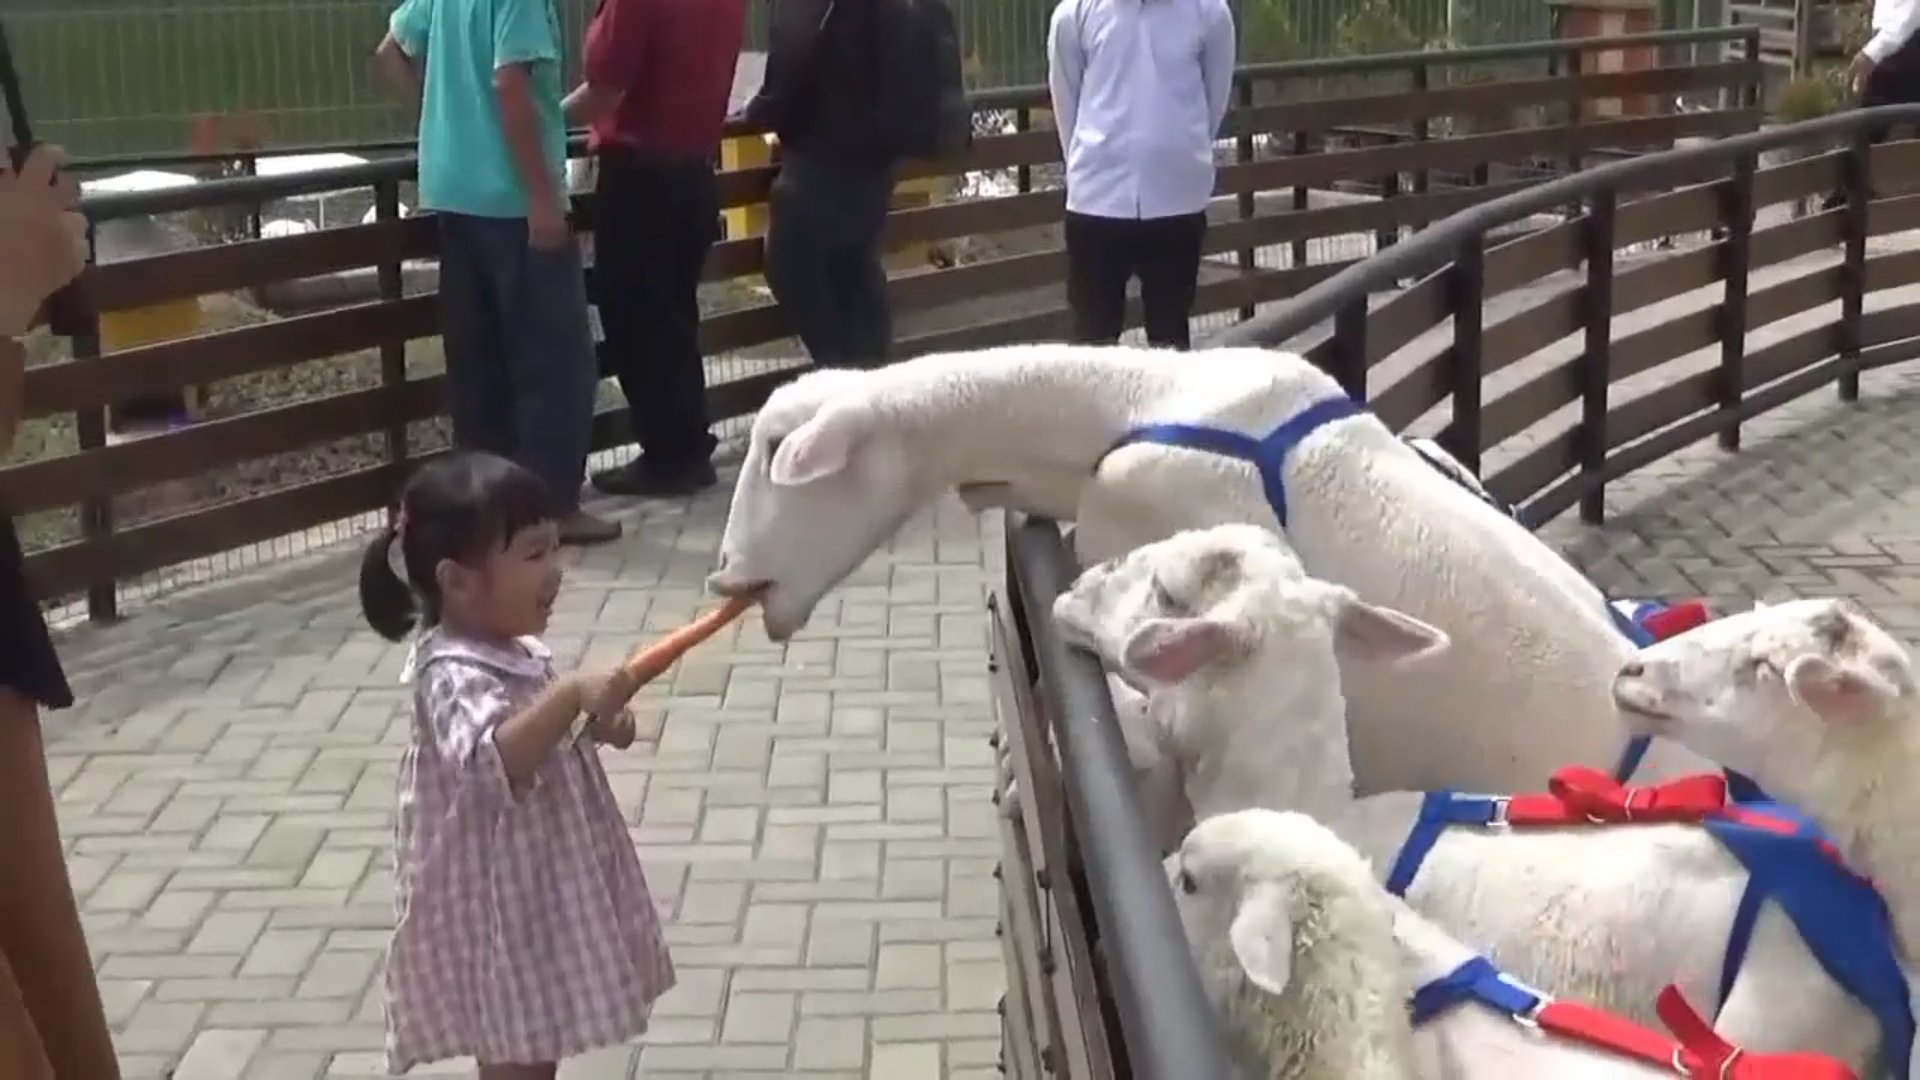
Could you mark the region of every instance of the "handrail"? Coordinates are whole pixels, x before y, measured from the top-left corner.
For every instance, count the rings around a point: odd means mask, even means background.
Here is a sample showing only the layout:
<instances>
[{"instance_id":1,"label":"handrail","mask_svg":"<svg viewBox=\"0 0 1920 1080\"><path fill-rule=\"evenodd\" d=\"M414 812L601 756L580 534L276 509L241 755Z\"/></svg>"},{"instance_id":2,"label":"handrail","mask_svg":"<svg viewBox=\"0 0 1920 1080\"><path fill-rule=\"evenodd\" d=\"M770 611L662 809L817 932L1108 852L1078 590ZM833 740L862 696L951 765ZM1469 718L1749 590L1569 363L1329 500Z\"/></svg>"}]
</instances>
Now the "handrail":
<instances>
[{"instance_id":1,"label":"handrail","mask_svg":"<svg viewBox=\"0 0 1920 1080\"><path fill-rule=\"evenodd\" d=\"M1572 38L1545 41L1378 54L1353 57L1330 57L1257 63L1243 66L1238 73L1241 77L1259 79L1283 76L1354 74L1396 69L1420 65L1447 65L1537 58L1650 45L1678 45L1720 42L1728 44L1759 40L1759 26L1738 26Z\"/></svg>"},{"instance_id":2,"label":"handrail","mask_svg":"<svg viewBox=\"0 0 1920 1080\"><path fill-rule=\"evenodd\" d=\"M1234 1076L1218 1035L1217 1023L1195 966L1160 862L1140 839L1149 834L1100 662L1088 652L1070 646L1053 625L1052 604L1078 573L1055 523L1032 517L1009 527L1008 547L1042 681L1059 707L1050 720L1059 751L1062 779L1102 937L1102 948L1125 1038L1132 1075L1148 1080L1212 1080Z\"/></svg>"},{"instance_id":3,"label":"handrail","mask_svg":"<svg viewBox=\"0 0 1920 1080\"><path fill-rule=\"evenodd\" d=\"M1789 145L1802 145L1845 134L1856 134L1882 126L1920 123L1920 105L1906 104L1855 110L1642 157L1616 161L1542 183L1469 208L1422 229L1411 238L1347 268L1310 287L1271 311L1207 337L1207 347L1248 346L1276 348L1333 316L1357 299L1434 271L1451 261L1464 243L1529 216L1580 203L1598 193L1633 189L1634 181L1651 174L1669 174L1689 166L1726 163Z\"/></svg>"}]
</instances>

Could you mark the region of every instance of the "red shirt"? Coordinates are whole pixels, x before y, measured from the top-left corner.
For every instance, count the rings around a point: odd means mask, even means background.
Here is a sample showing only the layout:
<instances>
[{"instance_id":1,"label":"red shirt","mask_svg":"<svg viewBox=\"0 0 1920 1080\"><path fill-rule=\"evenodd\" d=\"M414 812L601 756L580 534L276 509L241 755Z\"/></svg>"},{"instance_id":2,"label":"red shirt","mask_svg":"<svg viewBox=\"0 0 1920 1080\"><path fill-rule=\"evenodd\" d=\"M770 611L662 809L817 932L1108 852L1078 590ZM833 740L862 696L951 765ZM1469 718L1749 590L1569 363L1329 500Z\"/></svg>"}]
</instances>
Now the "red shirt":
<instances>
[{"instance_id":1,"label":"red shirt","mask_svg":"<svg viewBox=\"0 0 1920 1080\"><path fill-rule=\"evenodd\" d=\"M592 125L592 147L611 142L659 152L709 157L716 154L730 103L735 66L744 40L747 0L605 0L587 28L584 53L584 73L590 85L620 94L617 106Z\"/></svg>"}]
</instances>

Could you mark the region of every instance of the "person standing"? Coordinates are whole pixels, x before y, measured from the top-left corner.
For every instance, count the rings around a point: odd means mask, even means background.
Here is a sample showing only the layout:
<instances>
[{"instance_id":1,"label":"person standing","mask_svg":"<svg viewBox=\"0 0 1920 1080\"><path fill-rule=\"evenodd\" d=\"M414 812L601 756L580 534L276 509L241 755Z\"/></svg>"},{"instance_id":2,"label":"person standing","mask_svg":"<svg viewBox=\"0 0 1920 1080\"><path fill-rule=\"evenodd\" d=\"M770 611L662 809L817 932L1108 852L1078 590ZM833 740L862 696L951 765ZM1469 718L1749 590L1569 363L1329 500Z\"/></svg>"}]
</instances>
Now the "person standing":
<instances>
[{"instance_id":1,"label":"person standing","mask_svg":"<svg viewBox=\"0 0 1920 1080\"><path fill-rule=\"evenodd\" d=\"M1920 102L1920 32L1920 0L1874 0L1871 11L1871 36L1850 62L1847 75L1849 89L1863 108ZM1828 197L1822 209L1833 209L1845 203L1845 191L1836 191ZM1869 143L1876 144L1884 141L1890 133L1888 127L1879 126L1869 133Z\"/></svg>"},{"instance_id":2,"label":"person standing","mask_svg":"<svg viewBox=\"0 0 1920 1080\"><path fill-rule=\"evenodd\" d=\"M708 252L719 238L719 195L714 169L745 29L746 0L604 0L586 30L583 82L565 101L569 120L590 123L598 170L595 223L595 290L608 368L622 386L641 456L628 466L595 473L591 481L601 492L631 496L691 495L717 482L711 456L715 444L706 407L698 290Z\"/></svg>"},{"instance_id":3,"label":"person standing","mask_svg":"<svg viewBox=\"0 0 1920 1080\"><path fill-rule=\"evenodd\" d=\"M1229 103L1235 60L1235 28L1227 0L1061 0L1052 14L1048 36L1050 97L1066 163L1066 217L1064 229L1068 263L1068 296L1076 342L1117 342L1124 326L1127 281L1139 277L1147 338L1153 346L1190 348L1189 314L1194 300L1208 205L1215 180L1213 144Z\"/></svg>"},{"instance_id":4,"label":"person standing","mask_svg":"<svg viewBox=\"0 0 1920 1080\"><path fill-rule=\"evenodd\" d=\"M0 1076L13 1080L117 1079L120 1073L65 862L45 753L39 710L68 708L74 700L24 569L24 556L9 516L0 511L0 849L6 864L0 875ZM0 152L0 235L6 238L7 256L0 260L0 458L8 454L24 411L25 348L18 339L39 321L44 301L80 273L87 259L86 221L76 210L78 191L70 179L52 182L60 151L40 146L16 174Z\"/></svg>"},{"instance_id":5,"label":"person standing","mask_svg":"<svg viewBox=\"0 0 1920 1080\"><path fill-rule=\"evenodd\" d=\"M493 452L523 464L548 484L563 542L581 544L617 539L620 525L585 514L579 504L598 376L587 312L582 265L568 225L565 187L566 131L563 115L559 20L551 0L404 0L393 13L377 55L390 80L419 100L419 203L437 214L440 233L440 298L450 409L456 446Z\"/></svg>"},{"instance_id":6,"label":"person standing","mask_svg":"<svg viewBox=\"0 0 1920 1080\"><path fill-rule=\"evenodd\" d=\"M891 346L892 330L886 275L878 250L892 194L894 155L881 141L872 119L878 92L876 10L883 0L774 0L764 82L745 110L746 122L773 130L780 140L780 167L770 191L765 276L772 293L817 366L867 366L883 362Z\"/></svg>"}]
</instances>

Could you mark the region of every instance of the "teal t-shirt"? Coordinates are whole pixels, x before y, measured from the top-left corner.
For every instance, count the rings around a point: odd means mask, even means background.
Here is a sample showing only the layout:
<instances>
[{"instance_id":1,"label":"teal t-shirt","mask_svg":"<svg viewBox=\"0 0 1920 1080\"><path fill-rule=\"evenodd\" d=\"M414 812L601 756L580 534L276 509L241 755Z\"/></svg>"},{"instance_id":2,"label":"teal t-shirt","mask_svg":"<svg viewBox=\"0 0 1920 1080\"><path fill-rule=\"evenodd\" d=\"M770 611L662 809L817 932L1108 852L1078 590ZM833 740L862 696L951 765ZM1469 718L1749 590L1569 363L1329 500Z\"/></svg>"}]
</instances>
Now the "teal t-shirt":
<instances>
[{"instance_id":1,"label":"teal t-shirt","mask_svg":"<svg viewBox=\"0 0 1920 1080\"><path fill-rule=\"evenodd\" d=\"M407 55L425 67L419 134L419 201L424 209L500 218L526 217L528 198L505 141L493 79L496 70L510 64L530 64L532 90L556 190L564 190L566 134L561 102L563 95L559 21L551 0L404 0L390 18L390 33Z\"/></svg>"}]
</instances>

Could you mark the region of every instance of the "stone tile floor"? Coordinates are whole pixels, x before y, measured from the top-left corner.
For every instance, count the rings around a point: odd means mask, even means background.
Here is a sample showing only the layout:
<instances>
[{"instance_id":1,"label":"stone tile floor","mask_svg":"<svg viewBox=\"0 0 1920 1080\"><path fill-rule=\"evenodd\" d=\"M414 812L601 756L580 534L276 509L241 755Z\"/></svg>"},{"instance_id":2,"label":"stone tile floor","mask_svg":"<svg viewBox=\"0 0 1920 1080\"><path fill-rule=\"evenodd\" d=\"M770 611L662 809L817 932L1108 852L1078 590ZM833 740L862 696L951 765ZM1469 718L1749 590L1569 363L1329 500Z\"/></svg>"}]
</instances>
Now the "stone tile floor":
<instances>
[{"instance_id":1,"label":"stone tile floor","mask_svg":"<svg viewBox=\"0 0 1920 1080\"><path fill-rule=\"evenodd\" d=\"M992 765L982 595L999 561L999 527L948 502L918 520L829 600L807 635L781 649L746 625L701 650L643 700L658 744L607 758L655 888L666 898L683 983L662 1005L648 1043L571 1063L568 1078L870 1077L887 1080L994 1076L1001 972L994 936ZM352 596L352 557L338 554L156 603L118 626L77 630L62 644L85 704L50 722L50 765L104 995L129 1076L290 1078L378 1075L381 1034L375 976L389 926L389 837L394 769L406 730L398 650L362 629ZM1839 407L1830 388L1747 426L1747 449L1733 456L1702 445L1612 486L1608 527L1590 531L1563 517L1545 531L1618 594L1708 595L1730 604L1787 593L1853 595L1899 630L1920 633L1920 370L1871 372L1862 406ZM630 540L579 559L551 640L563 663L604 663L694 613L726 503L716 494L683 506L653 506L631 518Z\"/></svg>"},{"instance_id":2,"label":"stone tile floor","mask_svg":"<svg viewBox=\"0 0 1920 1080\"><path fill-rule=\"evenodd\" d=\"M732 628L640 699L656 744L606 756L652 884L667 910L682 984L661 1004L648 1042L570 1063L570 1078L811 1077L992 1077L1002 976L995 925L993 784L982 569L999 558L998 529L950 504L922 517L826 604L803 640L774 647L756 624ZM62 645L84 706L49 721L49 755L72 869L121 1057L130 1078L380 1076L382 1035L376 973L391 923L390 834L395 770L408 727L398 673L403 653L361 626L349 552L156 604L116 627L76 631ZM722 493L682 506L655 505L629 519L630 540L578 558L549 638L561 664L608 664L696 612L726 506Z\"/></svg>"}]
</instances>

